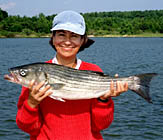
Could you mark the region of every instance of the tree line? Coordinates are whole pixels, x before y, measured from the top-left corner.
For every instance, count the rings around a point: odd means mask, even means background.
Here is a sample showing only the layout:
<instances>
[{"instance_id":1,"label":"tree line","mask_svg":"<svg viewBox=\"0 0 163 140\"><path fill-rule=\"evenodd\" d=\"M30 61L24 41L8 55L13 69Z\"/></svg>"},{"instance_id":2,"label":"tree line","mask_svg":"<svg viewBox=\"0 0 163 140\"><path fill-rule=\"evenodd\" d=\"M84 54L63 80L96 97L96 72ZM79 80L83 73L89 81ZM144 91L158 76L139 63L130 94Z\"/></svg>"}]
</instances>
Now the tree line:
<instances>
[{"instance_id":1,"label":"tree line","mask_svg":"<svg viewBox=\"0 0 163 140\"><path fill-rule=\"evenodd\" d=\"M148 10L144 11L128 11L122 12L118 11L112 12L99 12L85 13L81 13L84 17L86 22L87 30L87 34L90 35L110 35L108 34L117 35L133 35L145 33L163 33L163 10ZM22 17L18 15L13 16L9 15L8 14L7 12L0 9L0 36L9 37L13 37L17 34L29 36L33 34L41 35L45 35L50 33L50 30L52 26L52 21L53 19L56 15L45 16L42 12L39 15L31 17L24 16Z\"/></svg>"}]
</instances>

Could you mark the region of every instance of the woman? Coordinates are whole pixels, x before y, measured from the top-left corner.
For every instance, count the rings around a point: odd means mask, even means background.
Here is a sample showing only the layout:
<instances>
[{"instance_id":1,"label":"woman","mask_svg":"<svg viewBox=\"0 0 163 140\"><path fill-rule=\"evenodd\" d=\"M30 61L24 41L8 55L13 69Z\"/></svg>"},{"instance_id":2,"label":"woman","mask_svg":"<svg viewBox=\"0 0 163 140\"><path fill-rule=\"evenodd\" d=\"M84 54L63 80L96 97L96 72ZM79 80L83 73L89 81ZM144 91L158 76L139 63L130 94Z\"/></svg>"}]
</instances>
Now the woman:
<instances>
[{"instance_id":1,"label":"woman","mask_svg":"<svg viewBox=\"0 0 163 140\"><path fill-rule=\"evenodd\" d=\"M97 99L77 100L66 100L66 102L63 102L47 97L51 94L49 85L42 89L44 82L39 83L38 85L33 81L31 81L28 88L23 87L18 103L18 110L16 120L18 127L30 134L30 139L33 140L102 140L102 135L101 137L100 131L106 128L110 125L113 120L114 106L111 96L118 96L121 92L127 91L128 87L127 82L124 86L122 83L116 83L116 87L114 90L113 82L110 84L111 88L110 92L101 97ZM51 60L47 61L47 63L55 63L74 68L82 70L89 70L103 72L97 65L89 63L82 61L76 57L77 53L83 50L94 42L87 37L85 31L85 22L83 17L79 14L75 12L71 11L64 11L56 16L53 22L52 33L52 37L50 43L56 51L56 56Z\"/></svg>"}]
</instances>

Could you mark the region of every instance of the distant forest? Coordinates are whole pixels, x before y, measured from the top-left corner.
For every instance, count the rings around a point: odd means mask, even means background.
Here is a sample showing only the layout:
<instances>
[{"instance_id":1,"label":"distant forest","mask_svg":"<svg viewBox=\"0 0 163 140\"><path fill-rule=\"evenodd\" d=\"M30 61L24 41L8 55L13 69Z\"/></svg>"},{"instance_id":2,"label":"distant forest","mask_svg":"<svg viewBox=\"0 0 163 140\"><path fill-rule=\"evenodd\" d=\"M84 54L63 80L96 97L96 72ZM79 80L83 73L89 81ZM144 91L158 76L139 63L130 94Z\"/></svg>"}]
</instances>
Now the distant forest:
<instances>
[{"instance_id":1,"label":"distant forest","mask_svg":"<svg viewBox=\"0 0 163 140\"><path fill-rule=\"evenodd\" d=\"M162 34L163 32L163 10L148 10L146 11L135 11L117 12L119 11L113 12L99 12L85 13L81 13L84 17L86 22L87 28L87 34L90 35L98 36L103 35L133 35L145 33L158 33ZM27 16L22 17L18 15L13 16L9 15L8 14L7 12L0 9L0 37L16 37L16 35L25 36L36 35L40 36L50 34L50 30L52 25L52 21L55 16L55 13L54 15L46 16L42 13L36 16L31 17L27 17Z\"/></svg>"}]
</instances>

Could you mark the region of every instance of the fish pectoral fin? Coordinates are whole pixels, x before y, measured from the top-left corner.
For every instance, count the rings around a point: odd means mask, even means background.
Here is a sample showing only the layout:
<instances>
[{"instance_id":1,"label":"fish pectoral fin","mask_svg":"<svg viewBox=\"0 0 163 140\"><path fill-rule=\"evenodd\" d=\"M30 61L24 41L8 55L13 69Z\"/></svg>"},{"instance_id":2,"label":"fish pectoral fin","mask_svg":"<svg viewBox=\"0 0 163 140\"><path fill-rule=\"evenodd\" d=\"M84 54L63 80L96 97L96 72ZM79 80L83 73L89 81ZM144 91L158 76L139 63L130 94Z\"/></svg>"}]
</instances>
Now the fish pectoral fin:
<instances>
[{"instance_id":1,"label":"fish pectoral fin","mask_svg":"<svg viewBox=\"0 0 163 140\"><path fill-rule=\"evenodd\" d=\"M50 96L49 94L49 97L55 100L56 100L60 101L65 102L65 100L59 97L56 97L55 94L51 94Z\"/></svg>"},{"instance_id":2,"label":"fish pectoral fin","mask_svg":"<svg viewBox=\"0 0 163 140\"><path fill-rule=\"evenodd\" d=\"M66 85L62 83L56 83L54 84L50 84L50 85L54 90L58 90L62 88L62 87Z\"/></svg>"}]
</instances>

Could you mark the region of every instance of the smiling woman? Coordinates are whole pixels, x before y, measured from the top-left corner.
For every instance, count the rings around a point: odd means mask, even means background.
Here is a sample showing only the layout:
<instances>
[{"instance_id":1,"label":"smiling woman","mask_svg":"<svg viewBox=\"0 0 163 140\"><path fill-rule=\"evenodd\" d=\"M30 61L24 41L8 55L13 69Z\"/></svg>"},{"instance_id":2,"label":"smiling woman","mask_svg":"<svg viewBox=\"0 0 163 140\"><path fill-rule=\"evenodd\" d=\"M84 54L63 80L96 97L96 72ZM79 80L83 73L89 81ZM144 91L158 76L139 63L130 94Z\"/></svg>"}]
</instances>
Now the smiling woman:
<instances>
[{"instance_id":1,"label":"smiling woman","mask_svg":"<svg viewBox=\"0 0 163 140\"><path fill-rule=\"evenodd\" d=\"M55 138L57 140L101 140L103 139L100 131L106 128L110 125L113 120L114 104L111 97L119 96L123 92L128 91L128 84L126 83L116 82L116 89L113 85L112 81L110 85L111 89L98 98L77 100L65 100L65 102L62 102L52 99L49 97L52 93L50 85L46 85L46 80L38 83L33 80L31 80L28 87L23 87L18 103L18 111L16 120L17 124L21 129L30 134L31 140L42 139L46 140L49 139L51 140ZM79 14L73 11L65 11L54 17L52 30L52 36L50 42L52 46L56 51L56 56L52 59L46 62L49 63L54 63L73 68L81 70L88 70L102 72L101 68L97 65L85 62L77 58L77 53L89 47L93 42L92 40L87 37L84 18ZM76 74L70 73L74 76Z\"/></svg>"}]
</instances>

